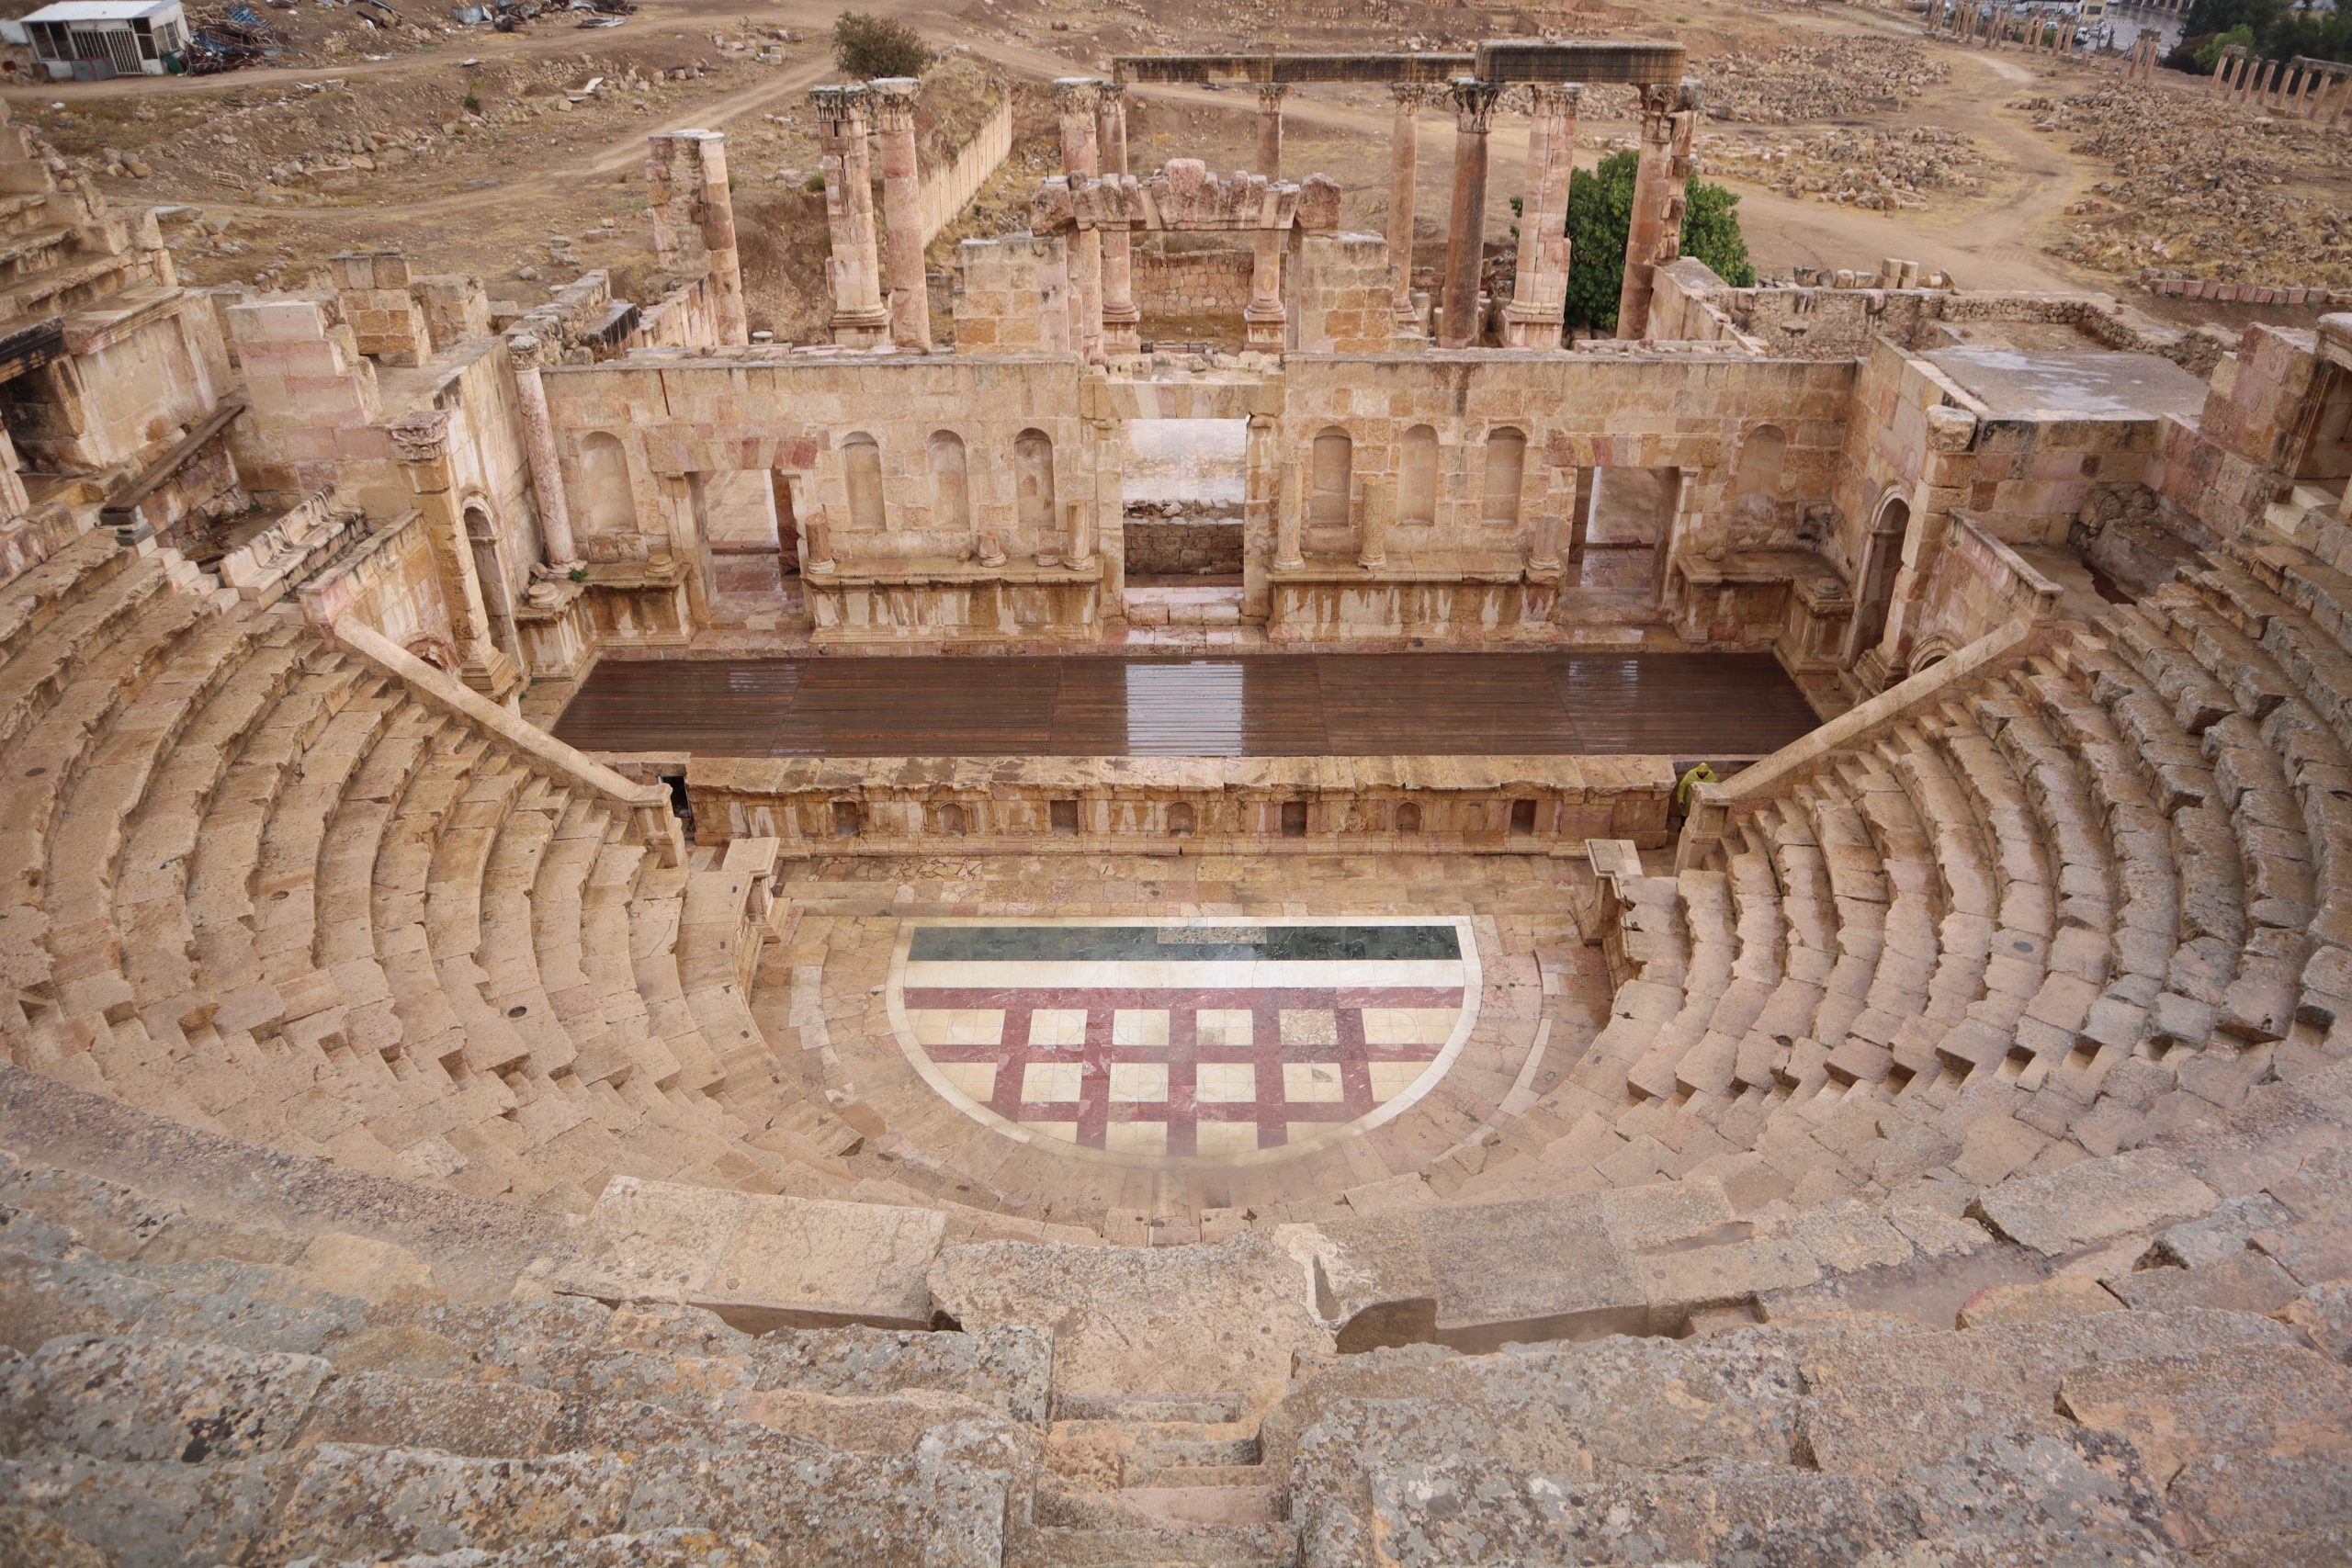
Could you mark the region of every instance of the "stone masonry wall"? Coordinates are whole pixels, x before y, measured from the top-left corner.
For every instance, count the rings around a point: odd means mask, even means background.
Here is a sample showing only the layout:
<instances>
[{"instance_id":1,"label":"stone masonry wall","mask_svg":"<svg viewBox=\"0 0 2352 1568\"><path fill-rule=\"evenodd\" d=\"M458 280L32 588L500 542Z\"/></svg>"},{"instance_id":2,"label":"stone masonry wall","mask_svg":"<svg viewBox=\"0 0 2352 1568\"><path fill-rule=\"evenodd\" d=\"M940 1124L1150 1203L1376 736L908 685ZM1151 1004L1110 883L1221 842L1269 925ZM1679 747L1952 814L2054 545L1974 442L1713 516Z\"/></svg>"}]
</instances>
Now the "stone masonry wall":
<instances>
[{"instance_id":1,"label":"stone masonry wall","mask_svg":"<svg viewBox=\"0 0 2352 1568\"><path fill-rule=\"evenodd\" d=\"M1145 321L1157 318L1184 319L1218 314L1238 315L1249 302L1253 259L1246 246L1225 250L1168 253L1138 243L1134 254L1134 294Z\"/></svg>"}]
</instances>

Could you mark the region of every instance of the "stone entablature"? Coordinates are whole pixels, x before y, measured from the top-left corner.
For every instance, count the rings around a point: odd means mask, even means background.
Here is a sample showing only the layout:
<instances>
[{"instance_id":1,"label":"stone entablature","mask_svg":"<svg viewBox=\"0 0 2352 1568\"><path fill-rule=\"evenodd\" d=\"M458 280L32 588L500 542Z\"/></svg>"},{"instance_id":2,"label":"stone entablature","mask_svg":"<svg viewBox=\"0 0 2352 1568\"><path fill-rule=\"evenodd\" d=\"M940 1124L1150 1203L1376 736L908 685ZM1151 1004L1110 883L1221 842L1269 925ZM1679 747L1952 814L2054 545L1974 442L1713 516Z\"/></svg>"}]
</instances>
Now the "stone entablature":
<instances>
[{"instance_id":1,"label":"stone entablature","mask_svg":"<svg viewBox=\"0 0 2352 1568\"><path fill-rule=\"evenodd\" d=\"M1334 231L1338 223L1340 192L1336 183L1319 174L1296 184L1239 172L1224 178L1210 173L1201 160L1178 159L1145 179L1123 175L1075 182L1066 177L1045 180L1031 199L1031 232L1045 235L1069 230L1176 231Z\"/></svg>"},{"instance_id":2,"label":"stone entablature","mask_svg":"<svg viewBox=\"0 0 2352 1568\"><path fill-rule=\"evenodd\" d=\"M1310 852L1374 850L1513 853L1574 849L1588 838L1623 838L1650 848L1662 845L1676 776L1671 757L1630 755L1603 757L1474 757L1003 759L693 759L686 771L701 831L727 837L776 838L785 855L942 853L943 845L971 852ZM1513 802L1533 805L1515 831Z\"/></svg>"}]
</instances>

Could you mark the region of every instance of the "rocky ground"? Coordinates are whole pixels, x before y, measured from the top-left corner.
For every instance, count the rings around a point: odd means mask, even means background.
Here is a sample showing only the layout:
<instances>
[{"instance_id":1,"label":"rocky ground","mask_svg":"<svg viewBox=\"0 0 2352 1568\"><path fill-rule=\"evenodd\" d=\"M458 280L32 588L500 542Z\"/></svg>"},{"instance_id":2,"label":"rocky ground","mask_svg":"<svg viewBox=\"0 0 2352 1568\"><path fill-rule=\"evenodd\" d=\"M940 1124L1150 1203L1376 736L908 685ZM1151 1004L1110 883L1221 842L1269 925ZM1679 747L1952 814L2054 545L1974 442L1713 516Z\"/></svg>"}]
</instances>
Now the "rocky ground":
<instances>
[{"instance_id":1,"label":"rocky ground","mask_svg":"<svg viewBox=\"0 0 2352 1568\"><path fill-rule=\"evenodd\" d=\"M1707 62L1704 78L1707 113L1714 119L1781 125L1897 109L1948 76L1947 65L1917 45L1880 38L1835 37L1816 41L1798 41L1771 51L1734 52Z\"/></svg>"},{"instance_id":2,"label":"rocky ground","mask_svg":"<svg viewBox=\"0 0 2352 1568\"><path fill-rule=\"evenodd\" d=\"M2182 94L2169 95L2163 114L2150 114L2146 94L2118 88L2028 102L2036 127L2111 170L2066 212L2076 220L2061 248L2069 260L2106 272L2132 272L2154 266L2191 276L2277 286L2352 286L2352 220L2344 199L2348 143L2342 133Z\"/></svg>"},{"instance_id":3,"label":"rocky ground","mask_svg":"<svg viewBox=\"0 0 2352 1568\"><path fill-rule=\"evenodd\" d=\"M1905 130L1819 130L1778 137L1702 134L1699 144L1701 165L1712 175L1732 177L1765 186L1781 195L1883 211L1926 210L1941 196L1966 197L1979 193L1983 184L1973 171L1981 164L1981 150L1962 133L1931 126Z\"/></svg>"}]
</instances>

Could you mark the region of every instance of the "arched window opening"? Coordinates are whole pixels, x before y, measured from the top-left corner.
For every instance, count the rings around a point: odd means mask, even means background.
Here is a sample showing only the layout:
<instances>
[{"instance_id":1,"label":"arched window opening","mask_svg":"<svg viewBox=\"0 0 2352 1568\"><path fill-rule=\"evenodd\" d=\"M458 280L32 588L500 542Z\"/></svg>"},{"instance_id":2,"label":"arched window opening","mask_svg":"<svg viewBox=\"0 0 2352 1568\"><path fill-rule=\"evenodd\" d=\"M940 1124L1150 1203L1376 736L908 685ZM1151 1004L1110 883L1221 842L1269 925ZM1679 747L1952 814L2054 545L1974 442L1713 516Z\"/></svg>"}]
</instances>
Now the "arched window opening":
<instances>
[{"instance_id":1,"label":"arched window opening","mask_svg":"<svg viewBox=\"0 0 2352 1568\"><path fill-rule=\"evenodd\" d=\"M932 486L933 528L942 531L967 532L971 525L966 446L961 437L950 431L938 431L929 438L928 454Z\"/></svg>"},{"instance_id":2,"label":"arched window opening","mask_svg":"<svg viewBox=\"0 0 2352 1568\"><path fill-rule=\"evenodd\" d=\"M876 532L886 526L881 457L878 445L871 434L856 431L844 439L842 451L848 515L852 528Z\"/></svg>"},{"instance_id":3,"label":"arched window opening","mask_svg":"<svg viewBox=\"0 0 2352 1568\"><path fill-rule=\"evenodd\" d=\"M1417 803L1406 802L1397 807L1395 819L1396 832L1405 835L1419 835L1422 830L1422 809Z\"/></svg>"},{"instance_id":4,"label":"arched window opening","mask_svg":"<svg viewBox=\"0 0 2352 1568\"><path fill-rule=\"evenodd\" d=\"M1504 426L1492 431L1487 439L1481 517L1485 523L1498 525L1515 525L1520 519L1527 442L1524 433L1513 427Z\"/></svg>"},{"instance_id":5,"label":"arched window opening","mask_svg":"<svg viewBox=\"0 0 2352 1568\"><path fill-rule=\"evenodd\" d=\"M1179 802L1170 805L1166 818L1168 833L1176 837L1190 837L1195 832L1195 817L1193 808L1190 804Z\"/></svg>"},{"instance_id":6,"label":"arched window opening","mask_svg":"<svg viewBox=\"0 0 2352 1568\"><path fill-rule=\"evenodd\" d=\"M586 435L581 444L579 468L580 492L570 510L574 517L584 520L584 532L589 537L635 532L637 527L632 487L625 451L617 436L598 431Z\"/></svg>"},{"instance_id":7,"label":"arched window opening","mask_svg":"<svg viewBox=\"0 0 2352 1568\"><path fill-rule=\"evenodd\" d=\"M1430 524L1435 522L1439 468L1439 451L1436 432L1427 424L1414 425L1404 434L1400 453L1396 521L1401 524Z\"/></svg>"},{"instance_id":8,"label":"arched window opening","mask_svg":"<svg viewBox=\"0 0 2352 1568\"><path fill-rule=\"evenodd\" d=\"M943 833L951 836L964 836L968 830L968 818L965 807L961 804L948 803L941 807L939 814L940 828Z\"/></svg>"},{"instance_id":9,"label":"arched window opening","mask_svg":"<svg viewBox=\"0 0 2352 1568\"><path fill-rule=\"evenodd\" d=\"M1025 530L1050 530L1057 525L1053 449L1050 438L1041 431L1034 428L1023 431L1015 439L1016 516L1019 526Z\"/></svg>"},{"instance_id":10,"label":"arched window opening","mask_svg":"<svg viewBox=\"0 0 2352 1568\"><path fill-rule=\"evenodd\" d=\"M1311 490L1308 505L1308 522L1316 525L1343 526L1349 525L1352 458L1352 443L1347 433L1336 427L1329 427L1317 434L1313 443L1311 457Z\"/></svg>"}]
</instances>

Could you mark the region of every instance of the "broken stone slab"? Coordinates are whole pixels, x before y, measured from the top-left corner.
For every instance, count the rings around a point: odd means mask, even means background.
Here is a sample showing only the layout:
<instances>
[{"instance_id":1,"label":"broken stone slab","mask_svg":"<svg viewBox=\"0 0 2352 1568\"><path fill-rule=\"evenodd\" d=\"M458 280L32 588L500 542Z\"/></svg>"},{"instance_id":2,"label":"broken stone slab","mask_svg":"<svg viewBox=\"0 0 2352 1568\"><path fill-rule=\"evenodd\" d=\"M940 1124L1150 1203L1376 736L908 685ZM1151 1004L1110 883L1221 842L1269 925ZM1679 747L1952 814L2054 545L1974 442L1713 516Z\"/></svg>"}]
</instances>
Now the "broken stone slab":
<instances>
[{"instance_id":1,"label":"broken stone slab","mask_svg":"<svg viewBox=\"0 0 2352 1568\"><path fill-rule=\"evenodd\" d=\"M2208 1215L2222 1197L2170 1155L2150 1148L2077 1163L2042 1175L2016 1179L1983 1191L1968 1207L1967 1213L2001 1236L2053 1258L2065 1257L2096 1245Z\"/></svg>"},{"instance_id":2,"label":"broken stone slab","mask_svg":"<svg viewBox=\"0 0 2352 1568\"><path fill-rule=\"evenodd\" d=\"M2143 1267L2195 1268L2222 1262L2245 1248L2256 1233L2293 1223L2293 1213L2268 1193L2226 1199L2203 1218L2173 1226L2155 1238L2141 1261Z\"/></svg>"},{"instance_id":3,"label":"broken stone slab","mask_svg":"<svg viewBox=\"0 0 2352 1568\"><path fill-rule=\"evenodd\" d=\"M1439 1294L1418 1212L1376 1216L1340 1217L1313 1224L1278 1225L1274 1241L1309 1268L1315 1314L1333 1333L1337 1349L1345 1354L1435 1340Z\"/></svg>"},{"instance_id":4,"label":"broken stone slab","mask_svg":"<svg viewBox=\"0 0 2352 1568\"><path fill-rule=\"evenodd\" d=\"M2304 1287L2269 1257L2249 1247L2220 1261L2191 1268L2149 1268L2107 1277L2103 1283L2126 1303L2138 1310L2191 1307L2207 1307L2264 1314L2273 1314L2296 1298Z\"/></svg>"},{"instance_id":5,"label":"broken stone slab","mask_svg":"<svg viewBox=\"0 0 2352 1568\"><path fill-rule=\"evenodd\" d=\"M749 1349L754 1392L788 1391L801 1393L876 1395L919 1389L960 1396L1023 1423L1043 1425L1047 1418L1052 1378L1052 1340L1043 1330L1024 1325L999 1325L959 1333L888 1331L861 1328L790 1331L762 1336Z\"/></svg>"},{"instance_id":6,"label":"broken stone slab","mask_svg":"<svg viewBox=\"0 0 2352 1568\"><path fill-rule=\"evenodd\" d=\"M2206 1348L2181 1355L2098 1360L2069 1371L2058 1389L2058 1410L2085 1427L2110 1431L2132 1440L2157 1474L2170 1476L2198 1456L2259 1451L2289 1456L2322 1452L2352 1459L2352 1371L2312 1349L2293 1345L2239 1345Z\"/></svg>"},{"instance_id":7,"label":"broken stone slab","mask_svg":"<svg viewBox=\"0 0 2352 1568\"><path fill-rule=\"evenodd\" d=\"M1968 1298L1955 1316L1956 1326L1963 1330L1990 1327L2007 1324L2036 1323L2126 1310L2123 1303L2096 1280L2081 1275L2064 1275L2043 1280L1989 1287Z\"/></svg>"},{"instance_id":8,"label":"broken stone slab","mask_svg":"<svg viewBox=\"0 0 2352 1568\"><path fill-rule=\"evenodd\" d=\"M608 1302L671 1302L706 1307L737 1328L756 1334L778 1328L861 1325L889 1328L928 1328L934 1316L925 1276L944 1235L945 1214L923 1209L755 1194L616 1177L606 1188L587 1219L579 1259L558 1269L556 1289Z\"/></svg>"},{"instance_id":9,"label":"broken stone slab","mask_svg":"<svg viewBox=\"0 0 2352 1568\"><path fill-rule=\"evenodd\" d=\"M2316 1348L2338 1361L2352 1362L2352 1281L2334 1281L2310 1289L2280 1309L2275 1315L2301 1332Z\"/></svg>"}]
</instances>

